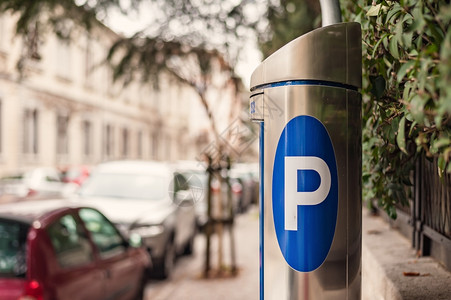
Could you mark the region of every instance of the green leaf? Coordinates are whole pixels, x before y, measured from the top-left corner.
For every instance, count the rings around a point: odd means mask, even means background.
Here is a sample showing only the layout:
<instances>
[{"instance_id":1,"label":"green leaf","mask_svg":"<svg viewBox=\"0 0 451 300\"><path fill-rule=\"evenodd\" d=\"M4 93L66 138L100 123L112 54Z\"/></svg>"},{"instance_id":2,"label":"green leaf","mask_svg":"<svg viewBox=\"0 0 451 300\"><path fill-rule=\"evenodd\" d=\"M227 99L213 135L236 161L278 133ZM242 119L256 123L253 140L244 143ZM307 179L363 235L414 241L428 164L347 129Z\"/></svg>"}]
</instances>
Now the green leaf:
<instances>
[{"instance_id":1,"label":"green leaf","mask_svg":"<svg viewBox=\"0 0 451 300\"><path fill-rule=\"evenodd\" d=\"M381 8L381 4L377 4L377 5L372 6L368 11L366 14L366 16L371 17L377 17Z\"/></svg>"},{"instance_id":2,"label":"green leaf","mask_svg":"<svg viewBox=\"0 0 451 300\"><path fill-rule=\"evenodd\" d=\"M389 43L389 51L392 56L396 59L399 59L398 42L397 40L393 35Z\"/></svg>"},{"instance_id":3,"label":"green leaf","mask_svg":"<svg viewBox=\"0 0 451 300\"><path fill-rule=\"evenodd\" d=\"M404 115L399 123L399 124L396 141L397 141L398 146L403 153L408 154L406 148L405 129L405 124L406 118Z\"/></svg>"},{"instance_id":4,"label":"green leaf","mask_svg":"<svg viewBox=\"0 0 451 300\"><path fill-rule=\"evenodd\" d=\"M440 114L442 115L446 113L450 114L451 116L451 86L446 86L446 87L442 89L444 95L440 101L439 101L437 109ZM450 78L443 84L449 84Z\"/></svg>"},{"instance_id":5,"label":"green leaf","mask_svg":"<svg viewBox=\"0 0 451 300\"><path fill-rule=\"evenodd\" d=\"M394 32L396 40L399 45L402 45L402 38L404 33L403 22L398 22L395 27Z\"/></svg>"},{"instance_id":6,"label":"green leaf","mask_svg":"<svg viewBox=\"0 0 451 300\"><path fill-rule=\"evenodd\" d=\"M404 33L402 36L402 45L407 49L411 48L412 44L413 34L413 32L407 32L409 33Z\"/></svg>"},{"instance_id":7,"label":"green leaf","mask_svg":"<svg viewBox=\"0 0 451 300\"><path fill-rule=\"evenodd\" d=\"M437 140L434 143L434 147L438 149L442 147L447 146L451 144L451 140L448 138L441 138Z\"/></svg>"},{"instance_id":8,"label":"green leaf","mask_svg":"<svg viewBox=\"0 0 451 300\"><path fill-rule=\"evenodd\" d=\"M386 211L388 215L391 219L395 220L397 219L397 215L396 208L392 205L386 207Z\"/></svg>"},{"instance_id":9,"label":"green leaf","mask_svg":"<svg viewBox=\"0 0 451 300\"><path fill-rule=\"evenodd\" d=\"M370 78L372 85L371 93L379 100L383 95L385 91L386 84L385 79L381 76L380 75L375 77Z\"/></svg>"},{"instance_id":10,"label":"green leaf","mask_svg":"<svg viewBox=\"0 0 451 300\"><path fill-rule=\"evenodd\" d=\"M410 25L411 23L412 25L413 20L413 16L410 14L405 14L402 20L403 25L405 23L406 23Z\"/></svg>"},{"instance_id":11,"label":"green leaf","mask_svg":"<svg viewBox=\"0 0 451 300\"><path fill-rule=\"evenodd\" d=\"M371 177L371 173L366 173L362 174L362 181L364 182L369 181L367 180Z\"/></svg>"},{"instance_id":12,"label":"green leaf","mask_svg":"<svg viewBox=\"0 0 451 300\"><path fill-rule=\"evenodd\" d=\"M396 18L399 14L401 10L401 6L397 3L395 3L393 7L388 11L387 15L386 22L391 22L393 25ZM393 17L393 21L392 19Z\"/></svg>"},{"instance_id":13,"label":"green leaf","mask_svg":"<svg viewBox=\"0 0 451 300\"><path fill-rule=\"evenodd\" d=\"M416 95L412 98L411 103L411 113L415 120L418 124L424 124L424 109L425 101L418 95Z\"/></svg>"},{"instance_id":14,"label":"green leaf","mask_svg":"<svg viewBox=\"0 0 451 300\"><path fill-rule=\"evenodd\" d=\"M415 31L419 34L421 34L423 30L423 29L426 25L426 20L425 22L424 17L421 10L421 7L417 7L412 11L413 21L409 29L409 31Z\"/></svg>"},{"instance_id":15,"label":"green leaf","mask_svg":"<svg viewBox=\"0 0 451 300\"><path fill-rule=\"evenodd\" d=\"M401 82L405 75L412 69L416 62L417 61L411 60L407 62L403 64L402 64L397 74L397 81L400 82ZM407 100L406 98L405 100Z\"/></svg>"},{"instance_id":16,"label":"green leaf","mask_svg":"<svg viewBox=\"0 0 451 300\"><path fill-rule=\"evenodd\" d=\"M409 53L409 56L418 56L418 51L416 49L412 49Z\"/></svg>"},{"instance_id":17,"label":"green leaf","mask_svg":"<svg viewBox=\"0 0 451 300\"><path fill-rule=\"evenodd\" d=\"M413 86L414 85L410 82L406 82L404 86L403 95L403 100L408 102L411 97L411 93Z\"/></svg>"}]
</instances>

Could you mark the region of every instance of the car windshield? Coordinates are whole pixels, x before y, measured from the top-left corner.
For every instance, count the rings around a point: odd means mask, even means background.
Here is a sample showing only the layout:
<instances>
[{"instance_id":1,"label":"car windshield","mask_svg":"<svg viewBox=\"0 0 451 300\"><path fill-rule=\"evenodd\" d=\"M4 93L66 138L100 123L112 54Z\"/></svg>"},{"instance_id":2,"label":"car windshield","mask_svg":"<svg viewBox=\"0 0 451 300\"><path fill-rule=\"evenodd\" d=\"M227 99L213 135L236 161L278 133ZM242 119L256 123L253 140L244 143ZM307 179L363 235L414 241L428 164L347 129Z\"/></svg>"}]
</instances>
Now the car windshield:
<instances>
[{"instance_id":1,"label":"car windshield","mask_svg":"<svg viewBox=\"0 0 451 300\"><path fill-rule=\"evenodd\" d=\"M160 176L143 174L113 174L99 173L93 175L82 187L79 194L83 197L106 197L132 199L149 200L157 200L162 199L169 194L168 193L169 184L165 178Z\"/></svg>"},{"instance_id":2,"label":"car windshield","mask_svg":"<svg viewBox=\"0 0 451 300\"><path fill-rule=\"evenodd\" d=\"M28 230L28 226L21 223L0 219L0 277L24 277L26 272L26 238Z\"/></svg>"}]
</instances>

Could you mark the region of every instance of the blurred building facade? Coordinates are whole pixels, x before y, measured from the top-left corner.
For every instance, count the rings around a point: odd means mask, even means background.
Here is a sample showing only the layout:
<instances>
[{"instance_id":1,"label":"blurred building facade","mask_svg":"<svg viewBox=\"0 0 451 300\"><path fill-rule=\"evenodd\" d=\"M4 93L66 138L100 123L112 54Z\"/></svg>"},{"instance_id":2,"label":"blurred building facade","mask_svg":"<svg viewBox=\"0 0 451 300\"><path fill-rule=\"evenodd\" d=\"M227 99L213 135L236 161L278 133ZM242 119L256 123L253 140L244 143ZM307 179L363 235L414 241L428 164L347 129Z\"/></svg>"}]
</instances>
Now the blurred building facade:
<instances>
[{"instance_id":1,"label":"blurred building facade","mask_svg":"<svg viewBox=\"0 0 451 300\"><path fill-rule=\"evenodd\" d=\"M132 83L125 87L120 83L113 83L111 69L103 62L111 44L119 36L101 23L89 32L79 30L77 37L69 42L51 34L47 35L43 43L37 44L39 55L24 55L24 38L15 35L15 17L8 15L0 15L0 174L42 166L64 167L72 165L93 165L103 161L119 159L145 159L164 160L195 159L207 142L202 137L208 129L206 114L195 93L190 87L177 82L162 73L159 90L151 84ZM235 111L233 91L218 93L218 105L212 105L224 115L223 125L218 126L225 128Z\"/></svg>"}]
</instances>

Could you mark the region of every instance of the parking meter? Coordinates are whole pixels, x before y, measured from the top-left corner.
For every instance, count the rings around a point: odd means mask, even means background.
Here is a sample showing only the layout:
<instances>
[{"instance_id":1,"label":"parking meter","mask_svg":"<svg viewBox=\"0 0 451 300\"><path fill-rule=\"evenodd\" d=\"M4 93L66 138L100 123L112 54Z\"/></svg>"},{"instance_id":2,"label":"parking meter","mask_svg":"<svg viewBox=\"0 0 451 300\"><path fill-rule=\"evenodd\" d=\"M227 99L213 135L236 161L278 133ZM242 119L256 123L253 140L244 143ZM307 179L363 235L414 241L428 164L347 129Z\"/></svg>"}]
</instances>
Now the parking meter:
<instances>
[{"instance_id":1,"label":"parking meter","mask_svg":"<svg viewBox=\"0 0 451 300\"><path fill-rule=\"evenodd\" d=\"M290 42L261 63L252 74L251 83L250 114L253 121L260 122L260 259L260 299L334 299L360 299L361 281L361 96L358 90L361 86L361 29L359 23L339 23L314 30Z\"/></svg>"}]
</instances>

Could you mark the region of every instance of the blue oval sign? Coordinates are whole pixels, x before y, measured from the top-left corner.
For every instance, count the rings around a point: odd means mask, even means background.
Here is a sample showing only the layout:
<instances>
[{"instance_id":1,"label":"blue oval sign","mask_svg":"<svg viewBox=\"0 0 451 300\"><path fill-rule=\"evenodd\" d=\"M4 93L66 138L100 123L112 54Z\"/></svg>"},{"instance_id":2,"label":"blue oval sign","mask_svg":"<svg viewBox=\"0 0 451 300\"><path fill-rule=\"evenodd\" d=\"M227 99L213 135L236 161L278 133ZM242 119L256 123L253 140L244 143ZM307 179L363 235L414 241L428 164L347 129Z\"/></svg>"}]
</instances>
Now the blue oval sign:
<instances>
[{"instance_id":1,"label":"blue oval sign","mask_svg":"<svg viewBox=\"0 0 451 300\"><path fill-rule=\"evenodd\" d=\"M336 161L333 146L329 135L324 125L316 118L309 116L297 116L288 122L281 135L277 146L274 164L272 192L273 215L278 244L285 259L290 266L297 271L308 272L315 270L323 263L329 252L334 236L337 218L338 202L338 185Z\"/></svg>"}]
</instances>

